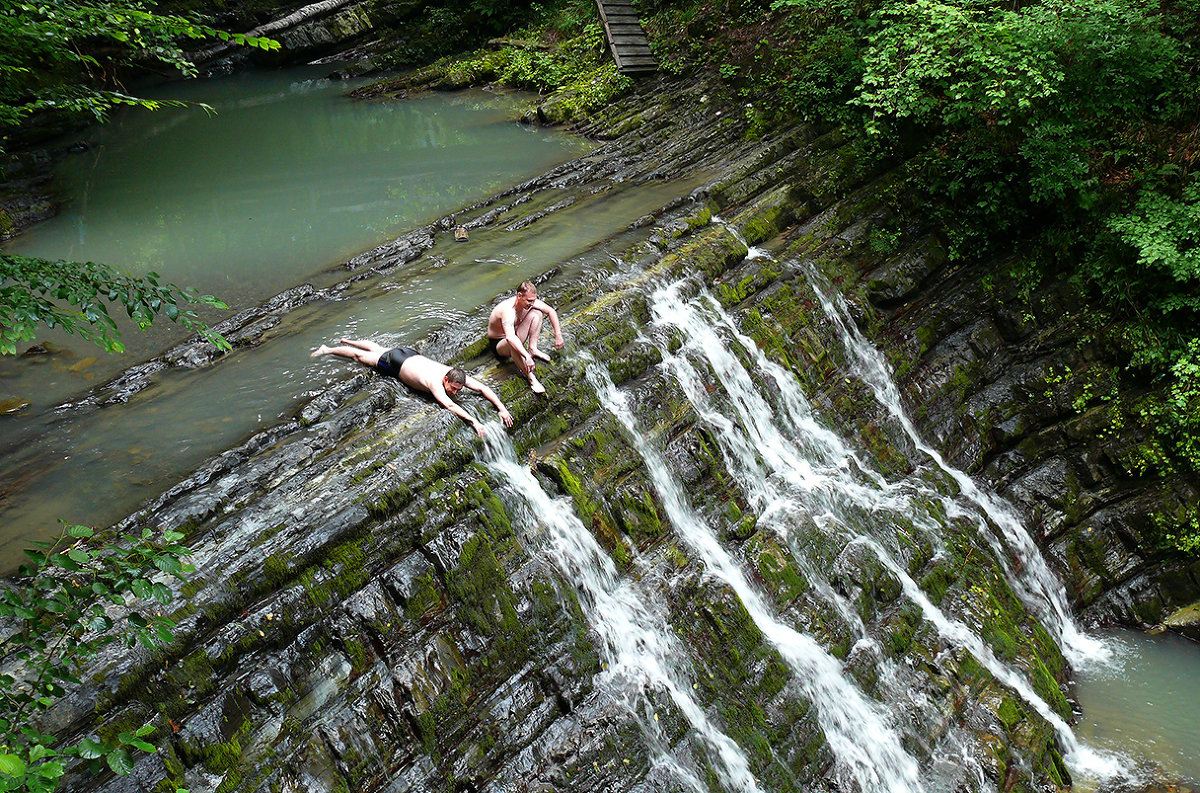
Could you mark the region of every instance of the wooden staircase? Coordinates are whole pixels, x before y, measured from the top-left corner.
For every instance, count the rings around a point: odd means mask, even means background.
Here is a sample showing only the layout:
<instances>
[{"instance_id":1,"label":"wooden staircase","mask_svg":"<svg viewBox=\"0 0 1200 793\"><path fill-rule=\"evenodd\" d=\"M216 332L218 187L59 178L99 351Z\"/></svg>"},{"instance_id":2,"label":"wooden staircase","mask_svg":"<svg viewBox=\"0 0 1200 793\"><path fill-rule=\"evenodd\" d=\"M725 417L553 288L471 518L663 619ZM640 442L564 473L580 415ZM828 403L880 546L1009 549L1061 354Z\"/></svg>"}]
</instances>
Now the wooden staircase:
<instances>
[{"instance_id":1,"label":"wooden staircase","mask_svg":"<svg viewBox=\"0 0 1200 793\"><path fill-rule=\"evenodd\" d=\"M608 42L619 72L630 76L645 75L658 71L658 65L650 49L646 36L639 19L629 0L596 0L605 30Z\"/></svg>"}]
</instances>

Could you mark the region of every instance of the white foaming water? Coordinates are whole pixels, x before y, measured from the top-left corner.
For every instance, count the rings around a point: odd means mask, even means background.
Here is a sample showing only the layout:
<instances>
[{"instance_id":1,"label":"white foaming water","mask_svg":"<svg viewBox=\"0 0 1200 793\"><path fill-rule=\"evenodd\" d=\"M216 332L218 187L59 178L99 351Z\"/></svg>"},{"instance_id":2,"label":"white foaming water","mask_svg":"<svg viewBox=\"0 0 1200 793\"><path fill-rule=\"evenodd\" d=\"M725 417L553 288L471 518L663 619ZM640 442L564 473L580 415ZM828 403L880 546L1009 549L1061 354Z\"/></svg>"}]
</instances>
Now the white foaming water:
<instances>
[{"instance_id":1,"label":"white foaming water","mask_svg":"<svg viewBox=\"0 0 1200 793\"><path fill-rule=\"evenodd\" d=\"M650 306L657 326L677 328L684 342L677 355L660 345L665 365L674 375L703 422L711 428L726 457L730 468L759 512L760 523L771 526L785 540L794 521L784 519L798 512L811 515L814 524L824 532L843 523L848 512L906 514L925 534L936 535L936 525L907 497L907 484L892 485L865 464L835 434L817 423L793 376L764 357L755 363L771 375L784 406L783 417L760 395L750 374L715 329L733 326L716 301L705 295L686 303L679 298L679 284L657 292ZM796 554L796 561L821 596L832 605L861 638L867 633L852 605L829 585L823 570L802 554ZM722 385L730 403L732 418L722 414L687 355L705 358ZM756 357L761 355L751 340L746 340Z\"/></svg>"},{"instance_id":2,"label":"white foaming water","mask_svg":"<svg viewBox=\"0 0 1200 793\"><path fill-rule=\"evenodd\" d=\"M744 237L737 228L728 223L718 216L711 216L711 222L720 225L732 234L737 241L747 247L747 251L746 260L753 260L761 258L772 259L768 251L760 247L749 245Z\"/></svg>"},{"instance_id":3,"label":"white foaming water","mask_svg":"<svg viewBox=\"0 0 1200 793\"><path fill-rule=\"evenodd\" d=\"M818 721L838 762L849 772L863 793L915 793L922 790L917 763L903 748L898 737L875 706L847 680L838 661L811 639L774 618L761 594L750 585L743 572L713 534L688 505L679 484L660 455L639 430L623 393L616 389L603 366L588 365L587 374L605 408L624 426L642 457L671 522L680 536L703 561L708 571L732 589L756 625L796 675L797 683L813 703Z\"/></svg>"},{"instance_id":4,"label":"white foaming water","mask_svg":"<svg viewBox=\"0 0 1200 793\"><path fill-rule=\"evenodd\" d=\"M631 582L620 577L614 564L573 511L567 499L552 499L529 470L518 461L510 440L497 422L489 426L484 443L484 462L509 484L522 501L518 516L530 530L539 525L547 530L547 552L566 580L573 585L588 623L598 636L606 664L602 678L650 735L660 736L655 718L645 712L645 693L665 692L715 757L715 768L727 789L741 793L756 793L760 789L740 747L712 723L692 695L687 676L674 659L688 657L663 618L642 599ZM677 775L690 786L699 782L691 772ZM679 766L664 757L658 761L671 769Z\"/></svg>"},{"instance_id":5,"label":"white foaming water","mask_svg":"<svg viewBox=\"0 0 1200 793\"><path fill-rule=\"evenodd\" d=\"M1002 663L980 637L961 622L949 618L924 595L919 586L879 541L850 529L854 514L880 515L883 519L869 522L898 530L888 515L901 515L936 535L936 523L912 496L937 497L919 482L889 484L882 475L870 471L837 435L818 425L795 378L761 354L754 342L741 334L717 302L705 294L688 303L679 300L679 284L659 291L650 303L656 325L677 328L684 342L678 354L671 354L666 345L660 345L665 367L673 372L702 420L712 428L726 456L728 468L754 502L775 507L788 502L796 512L810 511L823 530L837 531L842 542L858 542L869 548L900 582L905 595L915 602L943 638L967 650L1001 682L1017 694L1057 730L1070 766L1091 775L1111 779L1122 771L1123 760L1081 745L1067 724L1035 691L1021 674ZM719 326L739 340L759 370L771 374L784 408L782 417L757 393L749 373L716 331ZM706 359L726 391L735 416L733 420L715 410L697 371L687 357L688 353ZM825 476L795 477L788 470L812 472L812 456ZM876 488L865 486L851 476L856 471L864 474ZM787 541L788 528L775 523L773 527ZM852 460L854 465L829 466L829 462ZM753 448L739 439L742 434L755 440ZM882 538L888 545L894 537Z\"/></svg>"},{"instance_id":6,"label":"white foaming water","mask_svg":"<svg viewBox=\"0 0 1200 793\"><path fill-rule=\"evenodd\" d=\"M865 339L849 316L843 299L838 294L831 298L824 293L815 274L808 271L808 279L826 314L833 323L854 360L854 371L873 391L876 398L899 423L916 448L933 460L938 467L954 479L965 497L983 513L977 516L984 536L995 537L988 523L999 528L1008 547L1020 560L1016 570L996 538L993 545L998 559L1019 596L1054 634L1069 661L1077 667L1108 662L1113 654L1105 643L1080 631L1071 616L1063 587L1051 570L1012 506L981 488L965 473L947 463L940 453L926 444L905 412L888 365L882 354Z\"/></svg>"},{"instance_id":7,"label":"white foaming water","mask_svg":"<svg viewBox=\"0 0 1200 793\"><path fill-rule=\"evenodd\" d=\"M973 656L1000 682L1014 691L1053 727L1064 745L1068 757L1077 755L1080 745L1069 726L1033 689L1027 680L998 659L987 644L966 625L960 621L951 619L932 603L911 577L880 544L873 539L863 536L859 536L850 541L868 547L883 564L899 581L905 595L920 607L924 616L946 640L966 650Z\"/></svg>"},{"instance_id":8,"label":"white foaming water","mask_svg":"<svg viewBox=\"0 0 1200 793\"><path fill-rule=\"evenodd\" d=\"M926 597L924 593L891 556L876 541L866 538L859 538L898 579L906 596L921 608L924 616L937 630L942 637L968 651L1000 682L1015 692L1047 722L1053 727L1063 747L1063 759L1073 773L1107 782L1121 780L1128 783L1137 781L1138 771L1128 758L1084 744L1078 740L1070 726L1038 695L1024 677L998 659L984 641L960 621L950 619Z\"/></svg>"},{"instance_id":9,"label":"white foaming water","mask_svg":"<svg viewBox=\"0 0 1200 793\"><path fill-rule=\"evenodd\" d=\"M777 456L769 460L761 460L759 454L765 449L777 450L780 446L766 443L757 424L736 423L713 406L697 372L684 357L671 354L665 344L659 347L665 365L672 370L698 416L712 430L727 458L737 461L744 490L757 512L759 524L775 526L778 534L787 533L782 527L791 524L796 509L794 502L783 494L789 487L805 491L815 491L819 482L807 460L793 467ZM852 605L831 586L822 571L805 556L797 556L795 561L812 586L859 638L866 637L866 629ZM738 391L752 399L754 409L768 409L753 391ZM822 516L814 515L814 522L819 526L823 525ZM734 410L739 417L747 414ZM660 305L656 303L653 310L657 311Z\"/></svg>"}]
</instances>

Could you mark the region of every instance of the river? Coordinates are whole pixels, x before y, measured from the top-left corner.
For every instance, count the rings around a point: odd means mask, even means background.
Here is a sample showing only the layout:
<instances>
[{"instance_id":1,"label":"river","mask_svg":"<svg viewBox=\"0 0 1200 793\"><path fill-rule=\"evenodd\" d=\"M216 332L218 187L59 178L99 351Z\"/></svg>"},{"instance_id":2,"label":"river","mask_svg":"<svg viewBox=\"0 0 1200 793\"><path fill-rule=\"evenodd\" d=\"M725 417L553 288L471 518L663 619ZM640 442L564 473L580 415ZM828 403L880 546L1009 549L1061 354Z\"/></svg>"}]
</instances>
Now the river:
<instances>
[{"instance_id":1,"label":"river","mask_svg":"<svg viewBox=\"0 0 1200 793\"><path fill-rule=\"evenodd\" d=\"M1200 784L1200 689L1195 683L1200 671L1200 645L1169 632L1157 636L1130 630L1114 630L1106 638L1117 649L1117 660L1112 664L1101 667L1086 667L1078 673L1077 694L1082 711L1077 731L1080 736L1098 745L1119 750L1141 761L1150 761L1181 777L1194 787Z\"/></svg>"},{"instance_id":2,"label":"river","mask_svg":"<svg viewBox=\"0 0 1200 793\"><path fill-rule=\"evenodd\" d=\"M55 176L54 190L65 199L60 214L8 243L5 252L103 263L140 275L153 270L169 281L217 295L235 309L259 302L388 239L539 173L592 148L590 143L553 130L529 128L511 120L528 99L519 94L476 91L420 97L404 102L360 102L344 96L355 84L321 79L328 67L307 67L169 84L152 91L153 98L190 103L187 107L121 113L109 124L85 132L78 141L88 148L63 160ZM41 361L2 361L3 397L32 395L36 413L154 353L186 335L166 321L142 333L125 333L126 355L101 356L98 349L55 333L45 336L70 351L58 367Z\"/></svg>"},{"instance_id":3,"label":"river","mask_svg":"<svg viewBox=\"0 0 1200 793\"><path fill-rule=\"evenodd\" d=\"M354 85L324 79L312 67L174 84L154 96L209 104L215 113L196 107L126 114L84 136L89 149L64 160L56 185L67 198L62 213L8 244L5 252L100 261L219 295L234 309L251 306L295 284L333 285L347 276L340 264L354 255L586 153L596 144L555 130L527 127L513 121L528 98L523 94L472 91L384 103L355 102L344 95ZM115 356L64 334L46 333L50 354L0 358L0 399L28 400L29 407L1 418L0 567L11 569L22 558L21 547L57 532L57 520L101 526L116 522L207 459L265 427L284 420L315 390L356 371L331 361L312 363L307 353L319 344L351 335L412 344L435 328L455 328L474 310L557 263L569 269L572 257L621 231L629 221L689 187L665 184L659 188L619 190L599 202L584 196L558 220L529 231L478 230L467 243L438 245L437 253L386 277L367 278L337 296L288 314L270 334L270 343L241 348L209 368L171 368L153 375L151 385L125 402L89 411L69 405L94 387L184 338L180 329L163 320L144 333L125 329L126 352Z\"/></svg>"}]
</instances>

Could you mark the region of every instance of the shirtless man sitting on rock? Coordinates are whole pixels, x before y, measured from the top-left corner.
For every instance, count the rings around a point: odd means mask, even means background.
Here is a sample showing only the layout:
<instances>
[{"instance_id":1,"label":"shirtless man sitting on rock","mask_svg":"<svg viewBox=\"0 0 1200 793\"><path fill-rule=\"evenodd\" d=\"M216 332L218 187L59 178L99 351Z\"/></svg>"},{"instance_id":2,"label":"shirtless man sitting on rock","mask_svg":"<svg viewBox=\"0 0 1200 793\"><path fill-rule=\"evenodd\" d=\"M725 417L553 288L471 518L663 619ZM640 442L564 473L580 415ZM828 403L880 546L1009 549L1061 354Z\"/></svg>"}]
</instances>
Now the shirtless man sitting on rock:
<instances>
[{"instance_id":1,"label":"shirtless man sitting on rock","mask_svg":"<svg viewBox=\"0 0 1200 793\"><path fill-rule=\"evenodd\" d=\"M558 316L555 310L543 301L538 300L536 286L527 280L521 284L515 296L504 300L493 309L488 320L488 347L499 359L512 358L521 372L529 380L533 393L544 394L546 390L534 374L535 358L547 361L551 360L547 354L538 349L537 344L542 325L544 315L550 320L554 333L554 345L556 350L562 349L564 343Z\"/></svg>"},{"instance_id":2,"label":"shirtless man sitting on rock","mask_svg":"<svg viewBox=\"0 0 1200 793\"><path fill-rule=\"evenodd\" d=\"M484 426L451 399L465 387L480 393L496 407L505 426L512 426L513 418L497 395L483 383L466 375L462 369L450 367L421 355L411 347L387 348L370 341L343 339L339 340L342 346L330 347L322 345L310 354L312 358L330 354L350 359L375 369L385 375L395 377L413 389L431 394L440 405L472 425L481 438L485 435Z\"/></svg>"}]
</instances>

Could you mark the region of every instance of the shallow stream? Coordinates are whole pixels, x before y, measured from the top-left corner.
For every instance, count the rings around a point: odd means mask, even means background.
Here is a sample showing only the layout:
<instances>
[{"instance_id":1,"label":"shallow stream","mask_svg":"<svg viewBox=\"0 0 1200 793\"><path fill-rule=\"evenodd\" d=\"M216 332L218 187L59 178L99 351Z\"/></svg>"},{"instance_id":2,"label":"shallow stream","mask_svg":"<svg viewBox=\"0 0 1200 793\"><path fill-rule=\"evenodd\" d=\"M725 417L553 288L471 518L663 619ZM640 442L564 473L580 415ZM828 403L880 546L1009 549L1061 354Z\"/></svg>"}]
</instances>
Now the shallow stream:
<instances>
[{"instance_id":1,"label":"shallow stream","mask_svg":"<svg viewBox=\"0 0 1200 793\"><path fill-rule=\"evenodd\" d=\"M552 130L530 129L512 121L525 96L477 91L390 103L363 103L344 98L347 84L317 79L310 69L181 84L170 95L214 105L217 116L196 108L132 114L100 132L90 151L67 159L60 183L70 199L62 214L10 244L9 252L102 261L140 273L152 268L167 279L217 294L238 310L307 280L320 288L344 279L346 258L590 151L596 144ZM345 336L370 338L390 344L412 343L437 328L466 341L484 333L478 308L556 264L569 275L576 257L692 186L664 183L576 197L576 203L527 229L479 228L462 244L441 233L432 252L395 272L357 282L334 300L321 300L284 315L260 345L239 348L208 368L163 370L127 402L86 411L61 405L183 338L178 328L161 321L148 332L125 331L126 354L111 355L71 337L46 334L52 354L0 358L0 398L26 398L33 404L0 420L0 568L13 569L28 542L55 533L58 519L102 527L119 520L209 458L291 415L314 391L360 370L344 361L308 359L310 349ZM550 190L529 205L560 199L565 191Z\"/></svg>"}]
</instances>

